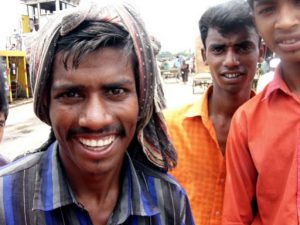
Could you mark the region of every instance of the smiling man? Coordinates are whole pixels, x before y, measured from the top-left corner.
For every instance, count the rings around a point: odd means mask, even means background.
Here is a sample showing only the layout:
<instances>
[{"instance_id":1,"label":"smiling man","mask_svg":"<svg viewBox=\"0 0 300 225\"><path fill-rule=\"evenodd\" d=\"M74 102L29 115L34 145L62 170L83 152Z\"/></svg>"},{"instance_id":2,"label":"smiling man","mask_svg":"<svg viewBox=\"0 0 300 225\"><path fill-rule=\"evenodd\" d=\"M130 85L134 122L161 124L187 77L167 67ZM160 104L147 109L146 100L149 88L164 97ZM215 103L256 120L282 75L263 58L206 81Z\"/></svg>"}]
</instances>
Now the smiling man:
<instances>
[{"instance_id":1,"label":"smiling man","mask_svg":"<svg viewBox=\"0 0 300 225\"><path fill-rule=\"evenodd\" d=\"M78 9L65 15L59 15L42 30L33 50L32 61L32 78L35 82L34 99L34 109L37 116L52 128L49 140L36 152L18 160L0 172L1 199L0 204L0 224L46 224L92 224L96 225L119 224L160 225L179 224L194 225L186 194L177 182L167 174L168 170L176 165L176 154L165 132L165 126L159 106L163 104L161 95L154 96L154 86L158 75L156 63L150 39L139 17L132 8L124 5L113 5L101 6L93 5L87 9Z\"/></svg>"},{"instance_id":2,"label":"smiling man","mask_svg":"<svg viewBox=\"0 0 300 225\"><path fill-rule=\"evenodd\" d=\"M227 166L227 175L224 203L224 225L263 225L267 224L278 225L298 225L300 220L300 0L248 0L256 26L267 46L279 57L280 61L275 71L273 80L257 95L241 107L233 117L228 139L226 158Z\"/></svg>"},{"instance_id":3,"label":"smiling man","mask_svg":"<svg viewBox=\"0 0 300 225\"><path fill-rule=\"evenodd\" d=\"M248 100L255 93L251 92L252 81L256 71L257 62L262 59L264 50L260 43L260 38L253 23L247 3L239 0L235 0L209 8L202 16L199 22L199 26L203 45L202 54L205 64L209 66L213 82L200 100L196 102L174 110L167 110L165 114L172 139L178 154L178 165L173 173L188 193L196 224L213 224L220 225L221 221L223 202L225 174L225 161L224 156L227 136L232 116L238 107Z\"/></svg>"}]
</instances>

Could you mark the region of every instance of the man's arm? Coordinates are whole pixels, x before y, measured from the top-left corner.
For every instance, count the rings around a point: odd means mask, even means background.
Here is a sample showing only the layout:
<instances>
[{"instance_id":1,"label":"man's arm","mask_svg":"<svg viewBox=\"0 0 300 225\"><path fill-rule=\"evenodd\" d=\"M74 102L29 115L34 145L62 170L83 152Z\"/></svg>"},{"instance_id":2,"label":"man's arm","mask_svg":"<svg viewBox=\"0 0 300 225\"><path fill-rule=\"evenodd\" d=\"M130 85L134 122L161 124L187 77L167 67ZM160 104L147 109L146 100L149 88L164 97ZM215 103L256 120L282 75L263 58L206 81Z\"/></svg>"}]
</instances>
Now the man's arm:
<instances>
[{"instance_id":1,"label":"man's arm","mask_svg":"<svg viewBox=\"0 0 300 225\"><path fill-rule=\"evenodd\" d=\"M223 210L223 225L234 225L251 224L255 215L253 208L252 209L253 204L256 204L255 199L257 172L250 153L248 144L247 119L245 113L241 111L234 115L232 120L226 147L226 179Z\"/></svg>"}]
</instances>

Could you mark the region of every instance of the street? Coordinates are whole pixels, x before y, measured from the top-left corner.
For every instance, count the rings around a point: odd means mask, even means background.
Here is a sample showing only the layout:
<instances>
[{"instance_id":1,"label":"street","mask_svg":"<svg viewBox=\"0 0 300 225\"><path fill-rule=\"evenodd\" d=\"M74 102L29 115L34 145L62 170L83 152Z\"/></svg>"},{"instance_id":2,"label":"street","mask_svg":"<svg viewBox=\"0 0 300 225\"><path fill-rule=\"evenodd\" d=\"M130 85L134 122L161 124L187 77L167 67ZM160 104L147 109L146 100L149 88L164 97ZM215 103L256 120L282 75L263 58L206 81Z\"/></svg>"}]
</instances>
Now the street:
<instances>
[{"instance_id":1,"label":"street","mask_svg":"<svg viewBox=\"0 0 300 225\"><path fill-rule=\"evenodd\" d=\"M4 134L4 139L1 145L1 154L2 154L9 159L12 160L19 155L23 154L28 151L32 151L39 147L43 143L47 140L50 128L45 124L38 119L33 112L33 104L31 100L28 103L13 107L10 108L9 114ZM193 94L192 87L192 77L190 77L188 83L184 85L183 83L173 80L174 78L167 79L164 84L164 89L167 102L167 107L170 108L177 107L181 105L195 100L200 98L202 90L200 90L198 94Z\"/></svg>"}]
</instances>

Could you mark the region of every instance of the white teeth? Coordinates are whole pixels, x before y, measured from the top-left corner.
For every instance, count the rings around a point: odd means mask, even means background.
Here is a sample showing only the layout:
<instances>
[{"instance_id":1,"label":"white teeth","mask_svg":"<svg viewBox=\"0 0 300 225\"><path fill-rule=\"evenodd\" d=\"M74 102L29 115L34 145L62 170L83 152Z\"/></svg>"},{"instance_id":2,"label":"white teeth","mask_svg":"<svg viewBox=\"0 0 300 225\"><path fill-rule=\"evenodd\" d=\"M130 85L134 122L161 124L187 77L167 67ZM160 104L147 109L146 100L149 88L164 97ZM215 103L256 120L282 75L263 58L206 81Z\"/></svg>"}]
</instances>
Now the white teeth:
<instances>
[{"instance_id":1,"label":"white teeth","mask_svg":"<svg viewBox=\"0 0 300 225\"><path fill-rule=\"evenodd\" d=\"M91 148L99 148L104 147L109 145L115 140L115 136L110 136L100 139L91 139L79 138L79 141L84 145Z\"/></svg>"},{"instance_id":2,"label":"white teeth","mask_svg":"<svg viewBox=\"0 0 300 225\"><path fill-rule=\"evenodd\" d=\"M298 41L295 39L291 39L289 40L285 40L281 42L284 44L293 44Z\"/></svg>"},{"instance_id":3,"label":"white teeth","mask_svg":"<svg viewBox=\"0 0 300 225\"><path fill-rule=\"evenodd\" d=\"M238 74L225 74L224 76L227 78L236 78L240 75Z\"/></svg>"}]
</instances>

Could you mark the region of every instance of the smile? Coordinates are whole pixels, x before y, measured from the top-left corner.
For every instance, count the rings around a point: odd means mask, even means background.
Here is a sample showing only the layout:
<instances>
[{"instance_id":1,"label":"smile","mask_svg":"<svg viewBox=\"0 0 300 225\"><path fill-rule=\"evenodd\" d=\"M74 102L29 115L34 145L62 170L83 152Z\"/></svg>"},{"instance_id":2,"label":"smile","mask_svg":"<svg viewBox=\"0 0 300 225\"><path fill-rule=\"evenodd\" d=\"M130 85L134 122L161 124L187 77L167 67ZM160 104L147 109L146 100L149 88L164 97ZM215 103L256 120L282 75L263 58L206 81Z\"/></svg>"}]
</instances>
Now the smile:
<instances>
[{"instance_id":1,"label":"smile","mask_svg":"<svg viewBox=\"0 0 300 225\"><path fill-rule=\"evenodd\" d=\"M112 135L99 139L100 138L94 139L79 138L80 143L89 148L97 149L104 148L108 146L113 143L113 142L116 138L116 136Z\"/></svg>"},{"instance_id":2,"label":"smile","mask_svg":"<svg viewBox=\"0 0 300 225\"><path fill-rule=\"evenodd\" d=\"M296 37L289 37L291 38L287 38L283 39L277 41L279 42L277 42L279 47L282 51L288 51L286 52L292 51L296 51L300 50L300 38Z\"/></svg>"},{"instance_id":3,"label":"smile","mask_svg":"<svg viewBox=\"0 0 300 225\"><path fill-rule=\"evenodd\" d=\"M280 43L284 44L293 44L297 42L297 40L295 39L291 39L289 40L285 40Z\"/></svg>"},{"instance_id":4,"label":"smile","mask_svg":"<svg viewBox=\"0 0 300 225\"><path fill-rule=\"evenodd\" d=\"M236 78L240 76L240 74L234 73L230 74L224 74L223 76L229 79L231 79Z\"/></svg>"}]
</instances>

